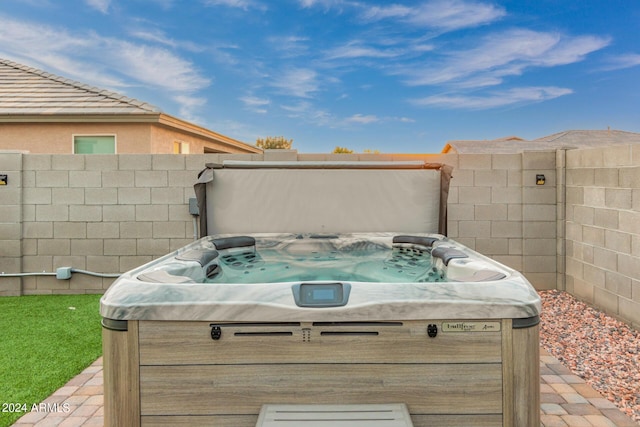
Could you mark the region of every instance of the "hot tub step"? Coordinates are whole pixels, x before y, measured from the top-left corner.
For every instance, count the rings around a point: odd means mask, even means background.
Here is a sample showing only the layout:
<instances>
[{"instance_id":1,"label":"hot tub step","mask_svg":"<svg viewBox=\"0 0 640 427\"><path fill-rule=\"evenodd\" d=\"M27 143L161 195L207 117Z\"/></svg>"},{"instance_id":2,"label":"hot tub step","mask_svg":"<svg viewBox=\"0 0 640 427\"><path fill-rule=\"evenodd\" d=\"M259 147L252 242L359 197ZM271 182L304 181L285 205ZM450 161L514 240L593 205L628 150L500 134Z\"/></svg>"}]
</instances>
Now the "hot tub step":
<instances>
[{"instance_id":1,"label":"hot tub step","mask_svg":"<svg viewBox=\"0 0 640 427\"><path fill-rule=\"evenodd\" d=\"M361 405L263 405L257 422L256 427L314 427L318 426L347 427L413 427L406 404L363 404Z\"/></svg>"}]
</instances>

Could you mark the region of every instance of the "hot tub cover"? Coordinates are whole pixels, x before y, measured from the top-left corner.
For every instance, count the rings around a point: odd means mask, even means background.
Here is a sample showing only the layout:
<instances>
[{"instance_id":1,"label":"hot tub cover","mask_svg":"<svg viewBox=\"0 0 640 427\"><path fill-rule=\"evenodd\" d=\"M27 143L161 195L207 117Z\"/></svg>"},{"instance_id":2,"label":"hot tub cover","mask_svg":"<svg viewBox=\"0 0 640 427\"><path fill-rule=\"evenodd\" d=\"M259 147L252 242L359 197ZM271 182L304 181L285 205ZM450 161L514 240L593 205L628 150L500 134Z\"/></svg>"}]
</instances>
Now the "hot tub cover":
<instances>
[{"instance_id":1,"label":"hot tub cover","mask_svg":"<svg viewBox=\"0 0 640 427\"><path fill-rule=\"evenodd\" d=\"M408 233L425 232L447 234L447 203L452 167L444 164L419 161L335 162L257 162L225 161L222 165L210 164L200 173L198 181L194 186L200 211L200 236L221 233L282 233L286 232L311 233L382 232L391 230Z\"/></svg>"}]
</instances>

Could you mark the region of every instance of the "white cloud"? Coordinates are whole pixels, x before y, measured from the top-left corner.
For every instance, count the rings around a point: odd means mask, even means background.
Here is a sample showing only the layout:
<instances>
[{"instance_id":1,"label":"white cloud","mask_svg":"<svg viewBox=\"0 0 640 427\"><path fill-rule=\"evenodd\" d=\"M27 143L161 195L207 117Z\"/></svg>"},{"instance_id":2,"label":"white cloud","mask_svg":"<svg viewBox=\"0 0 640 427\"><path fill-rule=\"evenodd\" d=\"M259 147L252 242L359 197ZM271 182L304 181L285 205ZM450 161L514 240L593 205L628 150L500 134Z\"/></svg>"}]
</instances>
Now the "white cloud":
<instances>
[{"instance_id":1,"label":"white cloud","mask_svg":"<svg viewBox=\"0 0 640 427\"><path fill-rule=\"evenodd\" d=\"M317 109L311 102L305 101L301 101L294 104L283 104L279 107L289 114L289 117L296 118L301 118L305 117L307 118L328 117L329 115L326 111Z\"/></svg>"},{"instance_id":2,"label":"white cloud","mask_svg":"<svg viewBox=\"0 0 640 427\"><path fill-rule=\"evenodd\" d=\"M402 49L396 49L390 48L382 49L365 45L362 41L353 41L344 45L326 51L326 59L331 60L339 59L368 58L374 58L381 59L398 57L406 53L406 50Z\"/></svg>"},{"instance_id":3,"label":"white cloud","mask_svg":"<svg viewBox=\"0 0 640 427\"><path fill-rule=\"evenodd\" d=\"M141 29L130 31L130 35L134 37L138 38L142 40L154 42L168 46L174 48L177 46L177 42L169 38L163 33L159 31L147 30Z\"/></svg>"},{"instance_id":4,"label":"white cloud","mask_svg":"<svg viewBox=\"0 0 640 427\"><path fill-rule=\"evenodd\" d=\"M0 16L0 54L4 57L13 58L17 61L24 63L89 84L116 91L135 85L148 87L167 92L179 102L181 108L193 108L194 99L190 98L191 94L208 86L211 80L201 75L191 62L163 48L101 36L95 33L77 32L72 33L63 28L10 19Z\"/></svg>"},{"instance_id":5,"label":"white cloud","mask_svg":"<svg viewBox=\"0 0 640 427\"><path fill-rule=\"evenodd\" d=\"M361 5L367 9L360 16L366 21L378 21L388 19L399 20L416 26L451 31L463 28L475 27L493 22L503 17L506 13L503 8L486 3L461 0L433 0L411 7L397 4L368 7L365 3Z\"/></svg>"},{"instance_id":6,"label":"white cloud","mask_svg":"<svg viewBox=\"0 0 640 427\"><path fill-rule=\"evenodd\" d=\"M373 6L369 8L362 12L361 17L367 21L376 21L386 19L401 18L405 18L411 15L413 9L411 7L402 5L392 4L393 5L381 6Z\"/></svg>"},{"instance_id":7,"label":"white cloud","mask_svg":"<svg viewBox=\"0 0 640 427\"><path fill-rule=\"evenodd\" d=\"M306 8L318 7L322 7L326 10L337 8L342 10L343 6L348 5L353 6L354 2L342 0L297 0L301 7Z\"/></svg>"},{"instance_id":8,"label":"white cloud","mask_svg":"<svg viewBox=\"0 0 640 427\"><path fill-rule=\"evenodd\" d=\"M582 61L588 54L601 49L609 45L612 40L608 37L586 36L580 36L576 37L562 37L559 42L543 56L537 59L535 65L550 67L569 64Z\"/></svg>"},{"instance_id":9,"label":"white cloud","mask_svg":"<svg viewBox=\"0 0 640 427\"><path fill-rule=\"evenodd\" d=\"M182 95L178 95L174 97L177 101L186 106L190 108L203 107L206 103L206 99L201 97L186 96Z\"/></svg>"},{"instance_id":10,"label":"white cloud","mask_svg":"<svg viewBox=\"0 0 640 427\"><path fill-rule=\"evenodd\" d=\"M348 117L340 122L342 124L348 126L348 125L357 124L365 125L379 123L399 122L402 123L413 123L416 121L414 119L403 117L388 116L380 117L373 115L355 114L349 117Z\"/></svg>"},{"instance_id":11,"label":"white cloud","mask_svg":"<svg viewBox=\"0 0 640 427\"><path fill-rule=\"evenodd\" d=\"M414 65L397 71L407 77L407 83L411 85L439 85L447 83L454 84L460 87L480 87L500 84L506 76L520 75L527 69L533 67L550 67L569 64L583 60L587 54L603 48L610 43L610 39L591 36L577 37L563 36L559 34L518 29L490 35L482 40L477 46L470 49L450 52L439 61L430 61L421 67Z\"/></svg>"},{"instance_id":12,"label":"white cloud","mask_svg":"<svg viewBox=\"0 0 640 427\"><path fill-rule=\"evenodd\" d=\"M324 109L318 108L309 101L304 100L293 104L283 104L279 107L286 112L289 118L300 120L315 126L327 126L333 128L339 122L334 115Z\"/></svg>"},{"instance_id":13,"label":"white cloud","mask_svg":"<svg viewBox=\"0 0 640 427\"><path fill-rule=\"evenodd\" d=\"M416 5L408 6L394 3L381 6L372 6L370 2L362 1L334 0L297 0L301 7L306 8L322 7L325 11L334 10L340 13L345 10L355 12L364 23L391 20L420 27L451 31L463 28L474 27L487 24L503 17L506 13L503 8L491 4L465 0L428 0Z\"/></svg>"},{"instance_id":14,"label":"white cloud","mask_svg":"<svg viewBox=\"0 0 640 427\"><path fill-rule=\"evenodd\" d=\"M164 32L151 29L143 29L141 28L130 31L130 35L141 40L147 41L164 45L173 48L182 48L194 52L201 52L205 50L205 48L189 41L178 41L167 36Z\"/></svg>"},{"instance_id":15,"label":"white cloud","mask_svg":"<svg viewBox=\"0 0 640 427\"><path fill-rule=\"evenodd\" d=\"M113 74L106 72L100 67L78 54L78 52L91 52L96 48L95 36L85 34L77 37L62 29L39 24L10 19L0 15L0 55L6 58L14 58L18 62L23 63L55 73L59 73L71 78L81 80L85 83L110 88L127 86L122 79Z\"/></svg>"},{"instance_id":16,"label":"white cloud","mask_svg":"<svg viewBox=\"0 0 640 427\"><path fill-rule=\"evenodd\" d=\"M108 39L103 39L101 44L106 48L102 53L110 63L123 65L120 72L143 83L172 91L181 91L192 92L203 88L209 85L210 80L200 75L189 61L185 60L165 49L144 45L136 44L120 40Z\"/></svg>"},{"instance_id":17,"label":"white cloud","mask_svg":"<svg viewBox=\"0 0 640 427\"><path fill-rule=\"evenodd\" d=\"M444 29L449 31L464 28L474 27L487 24L495 21L503 17L506 13L503 8L494 6L490 4L457 0L437 0L425 4L417 10L417 13L410 16L408 21L415 25Z\"/></svg>"},{"instance_id":18,"label":"white cloud","mask_svg":"<svg viewBox=\"0 0 640 427\"><path fill-rule=\"evenodd\" d=\"M111 1L112 0L85 0L88 5L93 8L104 14L107 14Z\"/></svg>"},{"instance_id":19,"label":"white cloud","mask_svg":"<svg viewBox=\"0 0 640 427\"><path fill-rule=\"evenodd\" d=\"M256 9L262 10L266 10L266 6L258 1L252 0L204 0L204 4L207 6L221 6L234 8L238 8L243 10Z\"/></svg>"},{"instance_id":20,"label":"white cloud","mask_svg":"<svg viewBox=\"0 0 640 427\"><path fill-rule=\"evenodd\" d=\"M202 112L202 108L207 102L206 98L199 97L195 96L181 95L175 95L174 100L180 104L179 114L182 119L196 123L204 123L205 119L197 113Z\"/></svg>"},{"instance_id":21,"label":"white cloud","mask_svg":"<svg viewBox=\"0 0 640 427\"><path fill-rule=\"evenodd\" d=\"M272 36L267 38L267 40L275 51L279 52L280 57L287 58L297 57L306 54L309 50L308 42L310 38L306 37L295 36Z\"/></svg>"},{"instance_id":22,"label":"white cloud","mask_svg":"<svg viewBox=\"0 0 640 427\"><path fill-rule=\"evenodd\" d=\"M480 73L488 72L492 75L515 74L519 73L524 64L542 55L554 46L558 41L558 37L550 34L538 33L527 30L516 30L501 34L495 34L486 38L476 47L466 50L449 52L441 62L435 61L431 62L421 69L411 69L408 74L413 76L408 80L411 85L429 85L440 84L454 81ZM502 79L496 79L497 83Z\"/></svg>"},{"instance_id":23,"label":"white cloud","mask_svg":"<svg viewBox=\"0 0 640 427\"><path fill-rule=\"evenodd\" d=\"M258 106L262 106L269 105L270 103L269 99L260 98L253 96L244 96L246 97L241 97L240 99L245 105L254 107Z\"/></svg>"},{"instance_id":24,"label":"white cloud","mask_svg":"<svg viewBox=\"0 0 640 427\"><path fill-rule=\"evenodd\" d=\"M367 125L390 122L412 123L416 120L406 117L388 117L390 116L381 117L371 114L363 114L359 113L346 117L342 117L325 109L319 108L307 100L304 100L293 104L280 105L280 108L286 112L288 117L294 119L306 122L314 126L324 126L335 129L353 129L354 125Z\"/></svg>"},{"instance_id":25,"label":"white cloud","mask_svg":"<svg viewBox=\"0 0 640 427\"><path fill-rule=\"evenodd\" d=\"M245 107L251 111L262 114L267 113L268 110L265 107L271 104L270 100L253 96L245 96L238 99L245 104Z\"/></svg>"},{"instance_id":26,"label":"white cloud","mask_svg":"<svg viewBox=\"0 0 640 427\"><path fill-rule=\"evenodd\" d=\"M232 44L226 44L222 45L212 46L211 50L213 57L217 62L226 66L236 66L241 63L246 61L246 59L241 58L242 51L238 45Z\"/></svg>"},{"instance_id":27,"label":"white cloud","mask_svg":"<svg viewBox=\"0 0 640 427\"><path fill-rule=\"evenodd\" d=\"M347 124L348 123L367 124L379 122L380 120L377 116L373 115L368 115L356 114L344 120Z\"/></svg>"},{"instance_id":28,"label":"white cloud","mask_svg":"<svg viewBox=\"0 0 640 427\"><path fill-rule=\"evenodd\" d=\"M294 104L287 104L279 105L282 109L293 115L299 115L308 112L312 107L310 102L306 101L301 101Z\"/></svg>"},{"instance_id":29,"label":"white cloud","mask_svg":"<svg viewBox=\"0 0 640 427\"><path fill-rule=\"evenodd\" d=\"M616 70L629 68L639 66L640 64L640 54L631 53L627 54L623 54L608 58L608 64L601 68L606 71Z\"/></svg>"},{"instance_id":30,"label":"white cloud","mask_svg":"<svg viewBox=\"0 0 640 427\"><path fill-rule=\"evenodd\" d=\"M508 106L516 104L531 103L545 101L573 93L571 89L555 87L524 87L522 88L515 88L503 91L491 93L485 96L470 96L457 94L449 95L435 95L419 99L415 99L411 101L414 105L423 106L430 106L454 109L463 109L474 110L487 109Z\"/></svg>"},{"instance_id":31,"label":"white cloud","mask_svg":"<svg viewBox=\"0 0 640 427\"><path fill-rule=\"evenodd\" d=\"M306 98L310 97L312 93L318 91L319 89L318 75L316 71L306 68L291 68L276 76L275 76L271 85L277 88L283 93L297 97Z\"/></svg>"}]
</instances>

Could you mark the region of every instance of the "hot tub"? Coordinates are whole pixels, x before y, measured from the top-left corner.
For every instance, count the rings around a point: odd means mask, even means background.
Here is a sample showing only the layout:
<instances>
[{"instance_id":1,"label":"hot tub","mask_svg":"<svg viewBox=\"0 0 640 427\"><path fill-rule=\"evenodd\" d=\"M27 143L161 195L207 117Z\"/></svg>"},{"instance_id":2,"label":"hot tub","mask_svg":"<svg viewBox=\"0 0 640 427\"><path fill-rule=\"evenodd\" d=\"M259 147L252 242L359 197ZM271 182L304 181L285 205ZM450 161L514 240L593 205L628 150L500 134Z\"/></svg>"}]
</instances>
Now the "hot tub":
<instances>
[{"instance_id":1,"label":"hot tub","mask_svg":"<svg viewBox=\"0 0 640 427\"><path fill-rule=\"evenodd\" d=\"M379 232L360 234L265 234L209 236L121 276L102 298L106 426L254 426L263 404L407 404L414 426L539 426L539 350L538 325L541 306L537 293L521 274L439 234L422 233L404 234Z\"/></svg>"}]
</instances>

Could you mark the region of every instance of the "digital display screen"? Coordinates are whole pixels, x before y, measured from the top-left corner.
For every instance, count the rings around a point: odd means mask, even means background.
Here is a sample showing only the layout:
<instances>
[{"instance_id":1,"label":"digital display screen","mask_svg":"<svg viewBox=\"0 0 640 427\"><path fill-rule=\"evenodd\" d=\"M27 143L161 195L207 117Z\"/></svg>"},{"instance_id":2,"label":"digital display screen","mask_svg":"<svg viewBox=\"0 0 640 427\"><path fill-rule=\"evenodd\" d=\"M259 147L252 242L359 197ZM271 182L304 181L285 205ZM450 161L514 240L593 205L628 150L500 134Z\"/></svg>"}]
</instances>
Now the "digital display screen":
<instances>
[{"instance_id":1,"label":"digital display screen","mask_svg":"<svg viewBox=\"0 0 640 427\"><path fill-rule=\"evenodd\" d=\"M325 287L316 288L311 290L313 300L316 301L324 300L325 301L332 301L336 299L336 293L334 288L325 286Z\"/></svg>"},{"instance_id":2,"label":"digital display screen","mask_svg":"<svg viewBox=\"0 0 640 427\"><path fill-rule=\"evenodd\" d=\"M299 285L297 293L297 304L303 306L314 306L321 307L340 306L346 304L343 284L339 283L304 283Z\"/></svg>"}]
</instances>

